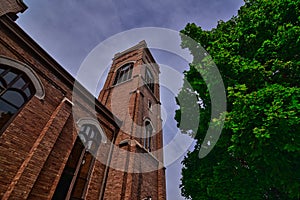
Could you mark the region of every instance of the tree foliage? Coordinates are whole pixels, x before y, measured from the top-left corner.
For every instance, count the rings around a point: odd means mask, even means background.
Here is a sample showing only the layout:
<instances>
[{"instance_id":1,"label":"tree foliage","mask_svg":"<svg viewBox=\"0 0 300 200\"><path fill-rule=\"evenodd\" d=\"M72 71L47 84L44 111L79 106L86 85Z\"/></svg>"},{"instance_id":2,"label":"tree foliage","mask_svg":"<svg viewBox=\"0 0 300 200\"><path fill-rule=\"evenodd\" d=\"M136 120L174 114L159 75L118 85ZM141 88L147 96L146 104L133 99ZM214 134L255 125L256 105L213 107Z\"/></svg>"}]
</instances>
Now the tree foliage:
<instances>
[{"instance_id":1,"label":"tree foliage","mask_svg":"<svg viewBox=\"0 0 300 200\"><path fill-rule=\"evenodd\" d=\"M209 155L202 159L198 159L198 153L210 122L211 108L210 98L207 86L199 72L199 68L205 71L205 64L203 55L196 45L183 38L181 47L190 49L195 60L190 65L190 70L185 72L185 77L202 100L199 128L196 135L197 143L194 151L188 153L183 162L181 190L184 197L193 199L300 199L300 90L299 86L300 78L300 0L247 0L240 9L237 16L233 17L227 22L220 21L215 29L208 31L204 30L192 23L187 25L181 32L192 38L206 49L219 69L226 89L227 101L227 111L224 128L218 142ZM176 112L176 118L178 123L183 112L189 111L182 109ZM178 97L186 95L187 93L181 92Z\"/></svg>"}]
</instances>

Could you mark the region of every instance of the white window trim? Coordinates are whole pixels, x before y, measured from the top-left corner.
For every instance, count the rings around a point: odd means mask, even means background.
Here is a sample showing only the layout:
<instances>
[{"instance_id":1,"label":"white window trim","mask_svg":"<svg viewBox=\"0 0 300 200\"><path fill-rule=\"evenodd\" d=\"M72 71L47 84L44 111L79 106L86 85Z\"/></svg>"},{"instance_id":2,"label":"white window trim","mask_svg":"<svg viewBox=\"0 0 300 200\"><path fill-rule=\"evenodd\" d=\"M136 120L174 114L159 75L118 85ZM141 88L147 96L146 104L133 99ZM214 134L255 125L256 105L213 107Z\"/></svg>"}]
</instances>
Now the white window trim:
<instances>
[{"instance_id":1,"label":"white window trim","mask_svg":"<svg viewBox=\"0 0 300 200\"><path fill-rule=\"evenodd\" d=\"M28 66L25 64L7 57L0 55L0 64L6 65L19 70L25 73L34 85L36 91L35 96L40 99L43 99L45 95L45 91L42 83L38 76L33 69Z\"/></svg>"},{"instance_id":2,"label":"white window trim","mask_svg":"<svg viewBox=\"0 0 300 200\"><path fill-rule=\"evenodd\" d=\"M77 122L77 126L78 126L80 131L81 127L81 126L90 124L95 126L98 130L101 136L101 142L103 143L107 143L107 138L105 133L101 127L98 121L92 118L80 118Z\"/></svg>"}]
</instances>

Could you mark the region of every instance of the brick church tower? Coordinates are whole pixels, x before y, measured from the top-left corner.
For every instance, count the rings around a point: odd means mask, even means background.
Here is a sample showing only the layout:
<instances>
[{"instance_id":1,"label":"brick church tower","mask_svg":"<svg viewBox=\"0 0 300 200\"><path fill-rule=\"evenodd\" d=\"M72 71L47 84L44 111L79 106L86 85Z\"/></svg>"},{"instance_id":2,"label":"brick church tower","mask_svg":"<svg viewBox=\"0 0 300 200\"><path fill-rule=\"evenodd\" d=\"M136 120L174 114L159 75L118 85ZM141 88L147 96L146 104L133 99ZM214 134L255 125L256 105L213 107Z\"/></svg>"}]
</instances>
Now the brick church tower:
<instances>
[{"instance_id":1,"label":"brick church tower","mask_svg":"<svg viewBox=\"0 0 300 200\"><path fill-rule=\"evenodd\" d=\"M65 200L95 200L162 200L166 200L165 177L163 158L162 123L160 105L159 68L144 41L114 56L112 65L103 89L97 99L85 88L55 60L15 23L18 13L26 10L27 6L21 0L0 0L0 154L0 199Z\"/></svg>"},{"instance_id":2,"label":"brick church tower","mask_svg":"<svg viewBox=\"0 0 300 200\"><path fill-rule=\"evenodd\" d=\"M115 54L107 79L98 99L105 106L119 119L123 122L116 139L105 190L104 199L150 199L154 200L159 199L166 199L165 192L165 175L163 163L163 144L161 110L160 106L159 67L156 63L149 50L145 41L141 41L136 45L120 53Z\"/></svg>"}]
</instances>

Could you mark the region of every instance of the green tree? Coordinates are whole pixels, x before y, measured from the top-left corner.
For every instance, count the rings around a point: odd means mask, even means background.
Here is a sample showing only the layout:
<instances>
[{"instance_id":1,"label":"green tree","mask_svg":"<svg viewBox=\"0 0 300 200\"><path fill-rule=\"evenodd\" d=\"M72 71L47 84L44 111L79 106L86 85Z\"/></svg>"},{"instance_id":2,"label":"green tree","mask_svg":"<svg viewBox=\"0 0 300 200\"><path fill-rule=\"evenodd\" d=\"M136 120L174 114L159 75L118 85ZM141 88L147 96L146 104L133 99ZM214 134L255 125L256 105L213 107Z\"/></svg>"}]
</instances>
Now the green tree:
<instances>
[{"instance_id":1,"label":"green tree","mask_svg":"<svg viewBox=\"0 0 300 200\"><path fill-rule=\"evenodd\" d=\"M237 16L233 17L227 22L220 21L216 28L209 31L203 30L193 23L187 25L181 33L192 38L206 49L219 69L226 89L227 101L227 110L224 127L221 136L213 150L203 159L198 159L198 153L211 120L211 99L208 91L208 87L200 74L199 69L204 73L208 65L198 46L182 37L182 48L189 48L195 60L190 65L190 70L185 72L185 77L202 100L199 128L196 135L197 144L194 151L188 153L183 162L181 190L184 197L193 199L300 199L300 59L300 0L247 0L240 9ZM188 108L176 111L176 119L179 123L182 112L188 112ZM183 90L178 97L187 95ZM187 131L188 128L181 127L182 131Z\"/></svg>"}]
</instances>

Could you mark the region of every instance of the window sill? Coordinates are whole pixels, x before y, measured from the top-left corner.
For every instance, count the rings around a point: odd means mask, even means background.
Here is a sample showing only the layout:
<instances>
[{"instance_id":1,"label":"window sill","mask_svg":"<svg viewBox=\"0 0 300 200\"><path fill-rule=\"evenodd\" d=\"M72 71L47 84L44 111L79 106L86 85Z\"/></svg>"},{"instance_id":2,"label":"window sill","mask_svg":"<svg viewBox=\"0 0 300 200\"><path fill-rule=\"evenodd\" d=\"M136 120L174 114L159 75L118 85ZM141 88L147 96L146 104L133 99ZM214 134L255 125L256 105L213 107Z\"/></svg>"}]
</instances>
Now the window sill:
<instances>
[{"instance_id":1,"label":"window sill","mask_svg":"<svg viewBox=\"0 0 300 200\"><path fill-rule=\"evenodd\" d=\"M116 84L111 86L111 88L117 87L128 82L132 81L134 79L132 78L130 79L129 79L120 83L118 83Z\"/></svg>"}]
</instances>

